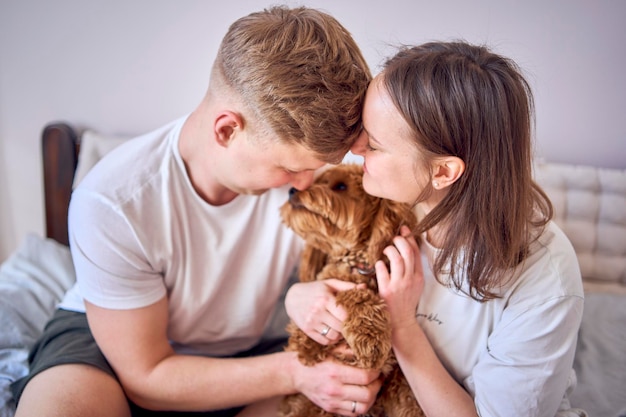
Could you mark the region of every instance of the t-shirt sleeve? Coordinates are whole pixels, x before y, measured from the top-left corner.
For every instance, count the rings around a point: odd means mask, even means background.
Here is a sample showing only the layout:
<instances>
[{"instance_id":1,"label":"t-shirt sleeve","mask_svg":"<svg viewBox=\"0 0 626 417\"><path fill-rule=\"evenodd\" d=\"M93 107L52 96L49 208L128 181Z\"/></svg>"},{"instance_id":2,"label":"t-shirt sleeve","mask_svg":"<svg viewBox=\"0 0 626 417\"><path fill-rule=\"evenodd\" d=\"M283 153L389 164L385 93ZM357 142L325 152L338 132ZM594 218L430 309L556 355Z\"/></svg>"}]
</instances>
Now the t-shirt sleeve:
<instances>
[{"instance_id":1,"label":"t-shirt sleeve","mask_svg":"<svg viewBox=\"0 0 626 417\"><path fill-rule=\"evenodd\" d=\"M76 272L78 286L84 299L100 307L112 309L127 309L140 308L154 303L166 295L166 291L161 271L154 270L146 256L146 251L137 237L121 209L100 195L90 190L77 187L72 196L69 212L69 225L70 247Z\"/></svg>"},{"instance_id":2,"label":"t-shirt sleeve","mask_svg":"<svg viewBox=\"0 0 626 417\"><path fill-rule=\"evenodd\" d=\"M582 317L583 303L582 297L571 295L563 295L542 301L541 304L513 306L504 310L502 319L489 337L487 348L480 358L471 375L465 382L466 387L475 394L475 403L480 417L511 415L520 416L537 416L554 417L562 400L569 382L579 326Z\"/></svg>"}]
</instances>

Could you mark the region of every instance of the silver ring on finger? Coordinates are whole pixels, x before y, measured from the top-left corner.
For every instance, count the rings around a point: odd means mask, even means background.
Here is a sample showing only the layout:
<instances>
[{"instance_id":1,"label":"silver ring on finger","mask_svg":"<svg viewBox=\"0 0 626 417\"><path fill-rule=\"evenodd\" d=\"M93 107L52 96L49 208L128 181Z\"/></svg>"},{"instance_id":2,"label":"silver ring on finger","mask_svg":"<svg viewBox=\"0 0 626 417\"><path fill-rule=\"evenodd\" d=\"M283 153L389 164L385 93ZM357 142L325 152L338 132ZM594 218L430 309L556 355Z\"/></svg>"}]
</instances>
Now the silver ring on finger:
<instances>
[{"instance_id":1,"label":"silver ring on finger","mask_svg":"<svg viewBox=\"0 0 626 417\"><path fill-rule=\"evenodd\" d=\"M330 332L331 328L330 326L326 325L322 331L321 330L320 334L325 337L329 332Z\"/></svg>"},{"instance_id":2,"label":"silver ring on finger","mask_svg":"<svg viewBox=\"0 0 626 417\"><path fill-rule=\"evenodd\" d=\"M352 413L355 413L357 405L357 402L356 401L352 401Z\"/></svg>"}]
</instances>

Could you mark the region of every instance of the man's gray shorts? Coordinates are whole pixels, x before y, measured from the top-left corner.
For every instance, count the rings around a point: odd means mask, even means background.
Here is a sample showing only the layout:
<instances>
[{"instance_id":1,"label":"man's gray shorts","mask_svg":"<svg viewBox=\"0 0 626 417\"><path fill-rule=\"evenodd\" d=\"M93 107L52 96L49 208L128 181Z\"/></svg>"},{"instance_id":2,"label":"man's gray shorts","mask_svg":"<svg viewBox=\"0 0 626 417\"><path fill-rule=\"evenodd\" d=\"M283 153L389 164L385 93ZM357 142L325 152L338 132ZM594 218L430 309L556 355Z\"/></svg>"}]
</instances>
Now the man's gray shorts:
<instances>
[{"instance_id":1,"label":"man's gray shorts","mask_svg":"<svg viewBox=\"0 0 626 417\"><path fill-rule=\"evenodd\" d=\"M28 375L14 382L11 387L15 399L17 403L27 383L36 375L52 367L67 364L84 364L93 366L117 378L115 373L98 347L91 333L84 313L70 311L58 309L46 326L42 335L31 351L29 357L30 370ZM129 401L133 417L166 416L191 416L224 417L234 416L242 409L241 407L225 410L206 412L190 412L154 411L142 409ZM248 351L242 352L234 356L241 357L257 356L282 351L287 341L285 338L262 341L262 342Z\"/></svg>"}]
</instances>

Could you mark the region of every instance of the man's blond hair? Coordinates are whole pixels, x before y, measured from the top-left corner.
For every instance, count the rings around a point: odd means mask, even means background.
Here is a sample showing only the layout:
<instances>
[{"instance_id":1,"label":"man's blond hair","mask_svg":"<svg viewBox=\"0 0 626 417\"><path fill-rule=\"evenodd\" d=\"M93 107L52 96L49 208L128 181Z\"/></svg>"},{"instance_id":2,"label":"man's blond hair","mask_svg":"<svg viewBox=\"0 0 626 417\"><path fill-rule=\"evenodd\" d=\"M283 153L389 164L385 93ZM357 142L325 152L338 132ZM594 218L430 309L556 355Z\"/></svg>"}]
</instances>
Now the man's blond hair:
<instances>
[{"instance_id":1,"label":"man's blond hair","mask_svg":"<svg viewBox=\"0 0 626 417\"><path fill-rule=\"evenodd\" d=\"M276 135L279 140L296 142L317 154L320 159L332 163L338 163L349 149L360 130L362 105L371 74L365 60L351 35L336 19L321 11L304 7L290 9L279 5L241 18L231 25L220 46L213 70L213 78L217 77L238 94L239 98L258 125L263 126L266 134Z\"/></svg>"}]
</instances>

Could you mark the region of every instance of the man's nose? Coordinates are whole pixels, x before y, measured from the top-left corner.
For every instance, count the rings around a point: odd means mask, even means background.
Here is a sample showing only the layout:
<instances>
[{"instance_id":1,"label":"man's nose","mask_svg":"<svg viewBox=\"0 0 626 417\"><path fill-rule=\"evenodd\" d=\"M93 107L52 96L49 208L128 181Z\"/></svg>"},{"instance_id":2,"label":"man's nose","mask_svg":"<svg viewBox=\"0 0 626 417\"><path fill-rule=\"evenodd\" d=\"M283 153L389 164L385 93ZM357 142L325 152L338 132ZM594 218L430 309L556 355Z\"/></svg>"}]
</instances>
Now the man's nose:
<instances>
[{"instance_id":1,"label":"man's nose","mask_svg":"<svg viewBox=\"0 0 626 417\"><path fill-rule=\"evenodd\" d=\"M353 154L359 155L363 155L365 151L365 146L367 141L367 137L364 130L359 135L357 139L353 144L350 150Z\"/></svg>"},{"instance_id":2,"label":"man's nose","mask_svg":"<svg viewBox=\"0 0 626 417\"><path fill-rule=\"evenodd\" d=\"M295 174L291 182L292 187L298 190L303 190L309 187L313 183L314 179L314 171L303 171Z\"/></svg>"}]
</instances>

